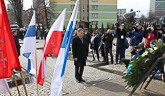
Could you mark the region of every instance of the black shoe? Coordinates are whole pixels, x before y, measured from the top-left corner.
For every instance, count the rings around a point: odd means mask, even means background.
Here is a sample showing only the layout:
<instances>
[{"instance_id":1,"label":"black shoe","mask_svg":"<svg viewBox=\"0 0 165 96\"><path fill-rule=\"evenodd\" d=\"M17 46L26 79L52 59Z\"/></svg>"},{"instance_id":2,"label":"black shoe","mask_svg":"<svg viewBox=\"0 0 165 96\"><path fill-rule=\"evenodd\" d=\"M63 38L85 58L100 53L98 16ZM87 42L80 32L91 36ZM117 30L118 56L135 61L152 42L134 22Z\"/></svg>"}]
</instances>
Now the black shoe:
<instances>
[{"instance_id":1,"label":"black shoe","mask_svg":"<svg viewBox=\"0 0 165 96\"><path fill-rule=\"evenodd\" d=\"M110 63L113 64L113 62Z\"/></svg>"},{"instance_id":2,"label":"black shoe","mask_svg":"<svg viewBox=\"0 0 165 96\"><path fill-rule=\"evenodd\" d=\"M85 82L85 80L84 79L80 79L81 82Z\"/></svg>"},{"instance_id":3,"label":"black shoe","mask_svg":"<svg viewBox=\"0 0 165 96\"><path fill-rule=\"evenodd\" d=\"M76 79L77 82L80 83L81 83L81 80L80 79Z\"/></svg>"},{"instance_id":4,"label":"black shoe","mask_svg":"<svg viewBox=\"0 0 165 96\"><path fill-rule=\"evenodd\" d=\"M95 61L95 59L91 60L94 61Z\"/></svg>"},{"instance_id":5,"label":"black shoe","mask_svg":"<svg viewBox=\"0 0 165 96\"><path fill-rule=\"evenodd\" d=\"M108 62L104 63L108 65L110 63Z\"/></svg>"}]
</instances>

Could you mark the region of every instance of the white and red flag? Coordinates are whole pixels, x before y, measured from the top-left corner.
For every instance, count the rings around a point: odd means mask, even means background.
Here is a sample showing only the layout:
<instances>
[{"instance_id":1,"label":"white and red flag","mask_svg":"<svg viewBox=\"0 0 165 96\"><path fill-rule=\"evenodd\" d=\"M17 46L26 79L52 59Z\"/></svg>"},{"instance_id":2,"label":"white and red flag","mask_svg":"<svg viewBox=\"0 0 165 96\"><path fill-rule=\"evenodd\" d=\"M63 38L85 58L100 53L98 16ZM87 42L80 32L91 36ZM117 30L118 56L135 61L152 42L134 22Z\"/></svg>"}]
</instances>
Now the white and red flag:
<instances>
[{"instance_id":1,"label":"white and red flag","mask_svg":"<svg viewBox=\"0 0 165 96\"><path fill-rule=\"evenodd\" d=\"M43 85L45 77L46 77L46 74L48 70L47 63L47 55L50 54L54 55L58 55L60 49L62 37L64 25L65 17L66 13L66 9L64 9L60 15L56 20L52 26L49 32L48 31L48 35L47 35L43 50L42 60L41 61L39 70L38 77L37 77L38 79L37 83L41 85Z\"/></svg>"},{"instance_id":2,"label":"white and red flag","mask_svg":"<svg viewBox=\"0 0 165 96\"><path fill-rule=\"evenodd\" d=\"M67 29L64 36L61 46L60 50L56 63L53 76L51 86L51 96L62 96L62 89L63 77L65 70L65 68L66 64L69 51L70 47L70 46L72 39L73 34L76 23L78 10L78 6L79 0L77 0L75 4L75 6L73 10L72 14L70 18L70 20L68 24Z\"/></svg>"},{"instance_id":3,"label":"white and red flag","mask_svg":"<svg viewBox=\"0 0 165 96\"><path fill-rule=\"evenodd\" d=\"M18 57L18 54L16 48L16 47L13 36L9 21L8 16L7 14L5 5L4 0L0 0L0 79L6 78L10 78L12 74L12 70L18 68L20 72L21 70L22 72L20 64Z\"/></svg>"}]
</instances>

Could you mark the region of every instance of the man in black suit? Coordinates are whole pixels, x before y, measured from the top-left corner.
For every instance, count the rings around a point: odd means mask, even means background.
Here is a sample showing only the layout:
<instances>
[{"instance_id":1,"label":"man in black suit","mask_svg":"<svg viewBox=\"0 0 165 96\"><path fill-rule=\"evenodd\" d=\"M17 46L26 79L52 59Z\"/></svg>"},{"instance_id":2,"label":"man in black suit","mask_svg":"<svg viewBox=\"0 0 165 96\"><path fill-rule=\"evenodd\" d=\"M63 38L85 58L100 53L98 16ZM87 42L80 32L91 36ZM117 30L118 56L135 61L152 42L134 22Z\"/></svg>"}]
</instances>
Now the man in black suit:
<instances>
[{"instance_id":1,"label":"man in black suit","mask_svg":"<svg viewBox=\"0 0 165 96\"><path fill-rule=\"evenodd\" d=\"M84 29L80 28L76 31L78 32L78 37L77 35L74 39L73 37L72 46L72 51L74 60L75 70L75 77L78 83L83 82L85 82L85 80L83 80L82 76L83 74L84 66L86 66L86 60L87 56L86 51L86 45L85 38L83 38L84 34L83 30Z\"/></svg>"},{"instance_id":2,"label":"man in black suit","mask_svg":"<svg viewBox=\"0 0 165 96\"><path fill-rule=\"evenodd\" d=\"M85 28L85 30L84 37L86 41L85 41L87 45L86 49L87 48L86 50L87 52L87 57L88 55L89 49L89 45L91 38L91 36L89 32L88 33L88 28Z\"/></svg>"}]
</instances>

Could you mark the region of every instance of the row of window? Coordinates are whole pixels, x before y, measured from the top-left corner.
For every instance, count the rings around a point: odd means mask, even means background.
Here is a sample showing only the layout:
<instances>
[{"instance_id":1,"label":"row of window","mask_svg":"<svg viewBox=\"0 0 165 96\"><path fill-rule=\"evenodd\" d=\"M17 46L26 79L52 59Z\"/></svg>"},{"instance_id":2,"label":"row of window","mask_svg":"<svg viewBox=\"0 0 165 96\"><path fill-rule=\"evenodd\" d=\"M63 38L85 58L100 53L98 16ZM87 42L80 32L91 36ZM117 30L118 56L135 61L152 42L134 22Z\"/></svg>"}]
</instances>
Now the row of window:
<instances>
[{"instance_id":1,"label":"row of window","mask_svg":"<svg viewBox=\"0 0 165 96\"><path fill-rule=\"evenodd\" d=\"M99 9L98 8L98 5L92 5L92 9L95 10ZM74 9L74 6L76 5L71 5L71 9ZM84 5L83 8L84 10Z\"/></svg>"}]
</instances>

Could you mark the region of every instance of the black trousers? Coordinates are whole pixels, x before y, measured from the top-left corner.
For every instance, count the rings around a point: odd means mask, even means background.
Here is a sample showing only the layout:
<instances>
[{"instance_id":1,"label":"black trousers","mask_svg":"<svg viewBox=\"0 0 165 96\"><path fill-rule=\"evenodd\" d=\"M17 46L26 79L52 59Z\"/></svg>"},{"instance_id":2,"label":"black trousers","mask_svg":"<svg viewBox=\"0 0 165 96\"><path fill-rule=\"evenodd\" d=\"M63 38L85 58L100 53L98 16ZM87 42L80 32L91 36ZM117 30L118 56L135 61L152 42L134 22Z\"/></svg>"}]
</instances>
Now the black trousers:
<instances>
[{"instance_id":1,"label":"black trousers","mask_svg":"<svg viewBox=\"0 0 165 96\"><path fill-rule=\"evenodd\" d=\"M98 48L96 49L92 49L93 60L95 60L95 51L96 53L98 61L99 59L99 55ZM93 51L94 51L94 52L93 53Z\"/></svg>"},{"instance_id":2,"label":"black trousers","mask_svg":"<svg viewBox=\"0 0 165 96\"><path fill-rule=\"evenodd\" d=\"M76 80L80 80L78 81L82 80L83 70L84 72L84 66L75 65L75 76Z\"/></svg>"},{"instance_id":3,"label":"black trousers","mask_svg":"<svg viewBox=\"0 0 165 96\"><path fill-rule=\"evenodd\" d=\"M125 58L125 45L124 44L122 45L123 44L118 44L116 47L116 62L118 62L118 55L120 55L120 62L122 58Z\"/></svg>"},{"instance_id":4,"label":"black trousers","mask_svg":"<svg viewBox=\"0 0 165 96\"><path fill-rule=\"evenodd\" d=\"M113 65L113 59L112 48L105 48L105 53L106 63L109 63L108 57L108 53L110 53L111 58L111 62Z\"/></svg>"}]
</instances>

